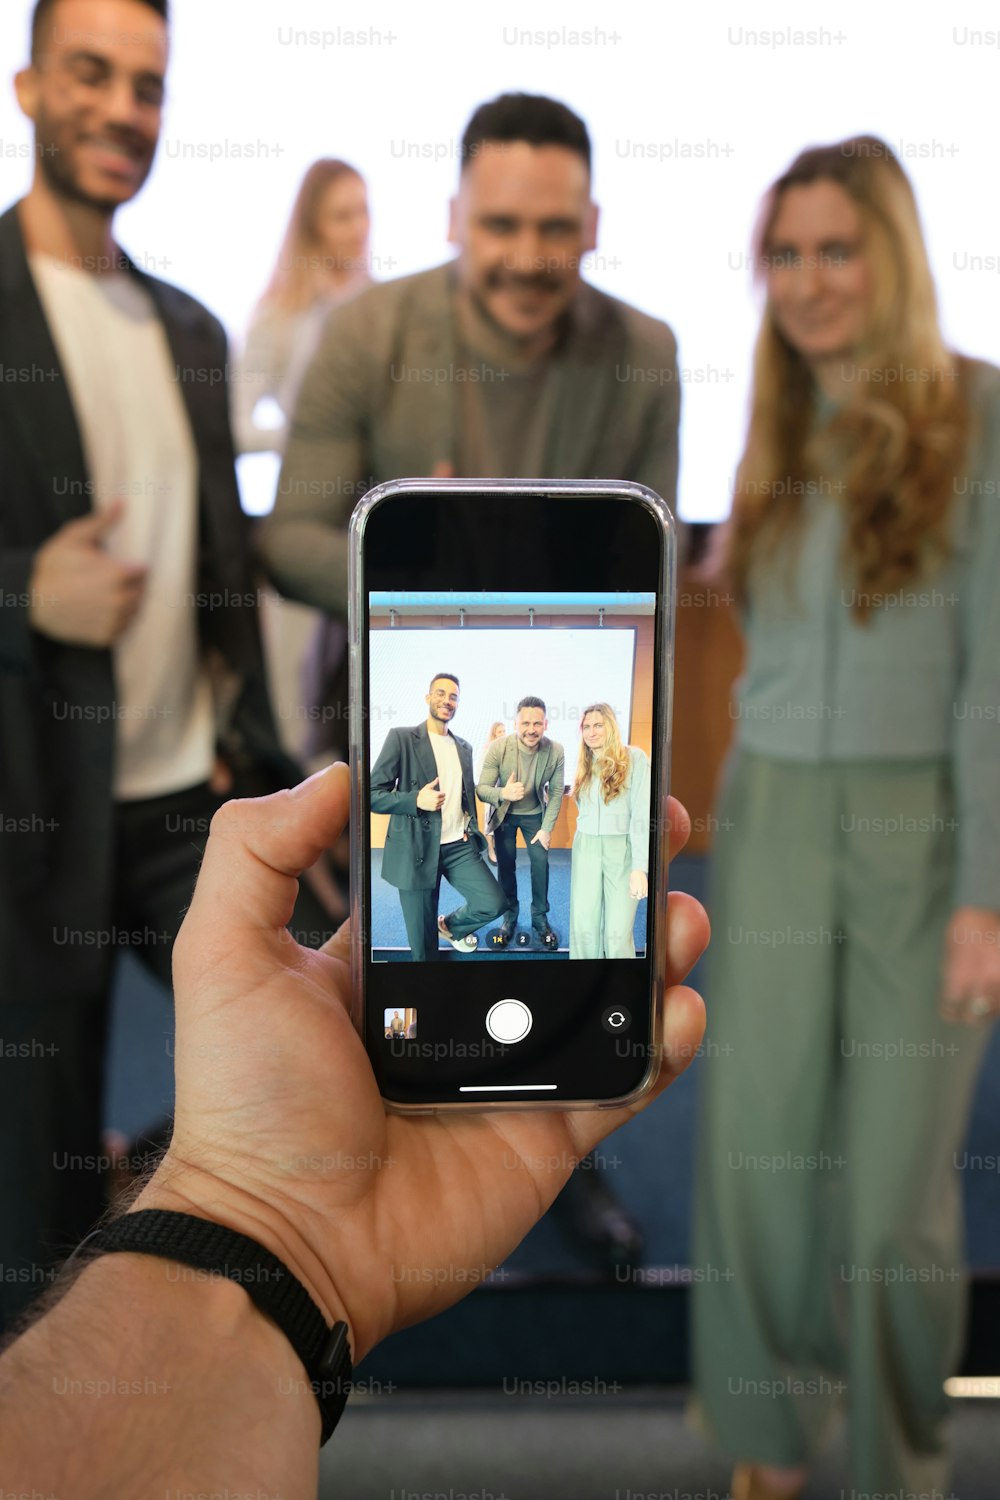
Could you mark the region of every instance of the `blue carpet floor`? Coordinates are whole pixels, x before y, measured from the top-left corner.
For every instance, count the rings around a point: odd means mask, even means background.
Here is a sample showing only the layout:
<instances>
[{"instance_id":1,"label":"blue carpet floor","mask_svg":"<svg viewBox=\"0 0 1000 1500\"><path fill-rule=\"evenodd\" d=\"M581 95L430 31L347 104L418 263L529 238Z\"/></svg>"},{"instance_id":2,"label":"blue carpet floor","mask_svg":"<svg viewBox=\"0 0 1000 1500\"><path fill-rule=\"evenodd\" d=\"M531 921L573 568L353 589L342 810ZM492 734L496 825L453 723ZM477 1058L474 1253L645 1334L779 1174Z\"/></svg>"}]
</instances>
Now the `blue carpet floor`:
<instances>
[{"instance_id":1,"label":"blue carpet floor","mask_svg":"<svg viewBox=\"0 0 1000 1500\"><path fill-rule=\"evenodd\" d=\"M395 952L405 960L409 951L397 889L381 880L382 850L375 850L372 855L373 875L372 918L373 945L381 957L391 958ZM549 922L559 937L561 957L568 957L570 866L571 850L551 850L549 858ZM519 931L528 936L531 931L531 883L527 852L519 847L516 865L517 886L520 908ZM441 884L440 914L446 915L462 904L462 897L446 882ZM646 900L638 905L634 937L637 950L644 951L646 936ZM480 948L474 955L453 955L461 962L497 957L487 944L489 927L479 932ZM534 948L528 950L531 957L556 957ZM515 947L504 951L504 958L519 956ZM496 865L489 864L490 871L496 878Z\"/></svg>"}]
</instances>

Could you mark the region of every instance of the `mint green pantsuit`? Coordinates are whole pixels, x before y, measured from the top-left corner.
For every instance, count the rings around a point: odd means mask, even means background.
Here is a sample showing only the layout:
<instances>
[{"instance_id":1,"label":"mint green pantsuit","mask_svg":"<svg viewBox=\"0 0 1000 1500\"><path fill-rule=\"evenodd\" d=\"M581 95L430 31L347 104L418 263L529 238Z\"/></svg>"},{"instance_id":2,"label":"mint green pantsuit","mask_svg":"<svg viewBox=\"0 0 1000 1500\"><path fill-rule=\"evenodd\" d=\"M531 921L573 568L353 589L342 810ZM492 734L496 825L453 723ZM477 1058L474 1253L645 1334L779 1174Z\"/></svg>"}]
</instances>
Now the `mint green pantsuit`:
<instances>
[{"instance_id":1,"label":"mint green pantsuit","mask_svg":"<svg viewBox=\"0 0 1000 1500\"><path fill-rule=\"evenodd\" d=\"M701 1421L732 1457L786 1465L810 1461L838 1398L850 1413L851 1484L861 1491L946 1491L942 1420L947 1405L942 1386L960 1352L965 1305L960 1192L955 1168L987 1032L945 1023L938 1014L941 960L954 876L954 804L945 763L878 762L820 766L784 763L737 751L722 801L712 897L713 943L706 984L709 1012L702 1090L693 1263L705 1272L694 1288L693 1344L695 1379Z\"/></svg>"},{"instance_id":2,"label":"mint green pantsuit","mask_svg":"<svg viewBox=\"0 0 1000 1500\"><path fill-rule=\"evenodd\" d=\"M710 895L713 934L704 986L708 1009L694 1210L693 1352L695 1411L702 1426L733 1459L792 1466L811 1462L838 1403L848 1414L851 1493L948 1493L944 1382L960 1358L966 1298L958 1167L988 1028L949 1024L939 1017L946 930L957 909L1000 911L1000 373L975 361L967 369L972 420L966 469L956 480L945 555L927 559L906 589L874 597L867 621L858 618L851 562L845 562L846 503L832 483L802 499L802 524L776 557L759 556L751 570L745 614L747 665L730 710L738 725L720 807ZM837 405L822 396L816 402L816 427L836 421Z\"/></svg>"}]
</instances>

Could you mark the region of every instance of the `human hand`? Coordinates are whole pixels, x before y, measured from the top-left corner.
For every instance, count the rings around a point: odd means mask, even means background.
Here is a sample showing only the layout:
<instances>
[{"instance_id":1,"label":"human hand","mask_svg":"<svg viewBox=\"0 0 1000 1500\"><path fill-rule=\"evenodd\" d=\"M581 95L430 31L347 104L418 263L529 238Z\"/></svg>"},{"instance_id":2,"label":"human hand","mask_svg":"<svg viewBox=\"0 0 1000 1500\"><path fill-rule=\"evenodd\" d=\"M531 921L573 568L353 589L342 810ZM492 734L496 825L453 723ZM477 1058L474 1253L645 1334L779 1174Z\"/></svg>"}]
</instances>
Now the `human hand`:
<instances>
[{"instance_id":1,"label":"human hand","mask_svg":"<svg viewBox=\"0 0 1000 1500\"><path fill-rule=\"evenodd\" d=\"M417 807L426 811L439 811L445 800L445 793L440 790L439 777L435 777L432 782L428 783L417 793Z\"/></svg>"},{"instance_id":2,"label":"human hand","mask_svg":"<svg viewBox=\"0 0 1000 1500\"><path fill-rule=\"evenodd\" d=\"M392 1331L421 1320L458 1300L511 1252L565 1184L573 1167L610 1131L638 1113L687 1067L702 1038L705 1012L699 995L679 983L707 945L708 920L700 905L684 893L671 893L663 1065L656 1085L639 1104L609 1111L454 1113L416 1117L387 1114L361 1040L351 1020L350 932L346 924L319 952L298 947L287 930L297 890L296 879L338 836L348 817L351 783L346 766L336 766L296 788L263 799L230 801L216 814L195 893L174 950L176 1107L172 1145L132 1209L163 1207L199 1214L252 1236L280 1256L311 1291L330 1322L342 1317L349 1324L355 1362ZM691 826L680 804L673 802L671 854L683 847Z\"/></svg>"},{"instance_id":3,"label":"human hand","mask_svg":"<svg viewBox=\"0 0 1000 1500\"><path fill-rule=\"evenodd\" d=\"M648 879L646 873L640 870L631 870L629 880L629 893L632 898L638 900L645 898L648 893Z\"/></svg>"},{"instance_id":4,"label":"human hand","mask_svg":"<svg viewBox=\"0 0 1000 1500\"><path fill-rule=\"evenodd\" d=\"M234 784L234 777L233 772L227 761L220 755L216 754L209 782L210 789L216 796L227 797L232 791Z\"/></svg>"},{"instance_id":5,"label":"human hand","mask_svg":"<svg viewBox=\"0 0 1000 1500\"><path fill-rule=\"evenodd\" d=\"M109 647L128 626L141 604L148 570L144 565L124 563L107 554L102 541L124 515L124 504L118 500L105 509L64 524L37 551L30 583L29 620L34 630L62 642L98 648Z\"/></svg>"},{"instance_id":6,"label":"human hand","mask_svg":"<svg viewBox=\"0 0 1000 1500\"><path fill-rule=\"evenodd\" d=\"M551 836L550 832L540 828L532 838L531 843L541 843L546 850L549 850L551 842Z\"/></svg>"},{"instance_id":7,"label":"human hand","mask_svg":"<svg viewBox=\"0 0 1000 1500\"><path fill-rule=\"evenodd\" d=\"M941 1013L945 1020L972 1025L996 1018L1000 1011L1000 917L988 908L962 907L954 912L946 934L942 984Z\"/></svg>"},{"instance_id":8,"label":"human hand","mask_svg":"<svg viewBox=\"0 0 1000 1500\"><path fill-rule=\"evenodd\" d=\"M525 785L520 781L515 779L514 775L512 772L507 783L503 788L503 798L509 802L514 802L522 800L525 794Z\"/></svg>"}]
</instances>

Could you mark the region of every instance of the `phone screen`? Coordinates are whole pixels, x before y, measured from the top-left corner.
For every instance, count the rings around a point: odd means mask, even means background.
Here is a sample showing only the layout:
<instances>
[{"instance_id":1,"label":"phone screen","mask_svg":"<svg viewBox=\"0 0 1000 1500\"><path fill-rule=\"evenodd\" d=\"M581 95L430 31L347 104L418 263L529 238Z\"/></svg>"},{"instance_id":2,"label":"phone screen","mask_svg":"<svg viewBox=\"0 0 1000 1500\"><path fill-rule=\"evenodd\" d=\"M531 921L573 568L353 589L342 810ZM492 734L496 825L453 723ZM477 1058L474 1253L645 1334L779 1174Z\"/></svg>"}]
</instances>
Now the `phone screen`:
<instances>
[{"instance_id":1,"label":"phone screen","mask_svg":"<svg viewBox=\"0 0 1000 1500\"><path fill-rule=\"evenodd\" d=\"M396 483L369 497L354 533L352 729L358 814L354 819L358 948L366 1045L384 1097L402 1107L601 1104L631 1096L650 1073L656 1043L663 927L656 895L662 888L669 731L671 532L660 509L633 486L455 481Z\"/></svg>"}]
</instances>

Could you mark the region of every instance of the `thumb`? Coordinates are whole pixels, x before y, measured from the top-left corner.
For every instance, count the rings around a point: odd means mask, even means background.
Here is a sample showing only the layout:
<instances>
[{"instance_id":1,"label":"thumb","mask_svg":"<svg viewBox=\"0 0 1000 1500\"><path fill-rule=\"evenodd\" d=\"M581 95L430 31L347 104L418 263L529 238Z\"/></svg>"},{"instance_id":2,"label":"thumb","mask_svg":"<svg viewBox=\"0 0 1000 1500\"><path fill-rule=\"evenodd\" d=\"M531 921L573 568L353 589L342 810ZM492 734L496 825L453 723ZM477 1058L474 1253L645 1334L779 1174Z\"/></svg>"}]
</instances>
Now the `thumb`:
<instances>
[{"instance_id":1,"label":"thumb","mask_svg":"<svg viewBox=\"0 0 1000 1500\"><path fill-rule=\"evenodd\" d=\"M297 877L337 840L349 817L350 781L347 766L335 764L294 788L264 798L228 801L215 815L193 898L175 947L175 973L182 983L202 969L205 952L259 951L263 936L279 934L291 917L297 891Z\"/></svg>"},{"instance_id":2,"label":"thumb","mask_svg":"<svg viewBox=\"0 0 1000 1500\"><path fill-rule=\"evenodd\" d=\"M68 523L66 530L72 532L74 539L82 544L97 545L123 519L125 511L125 501L119 498L112 501L109 505Z\"/></svg>"}]
</instances>

